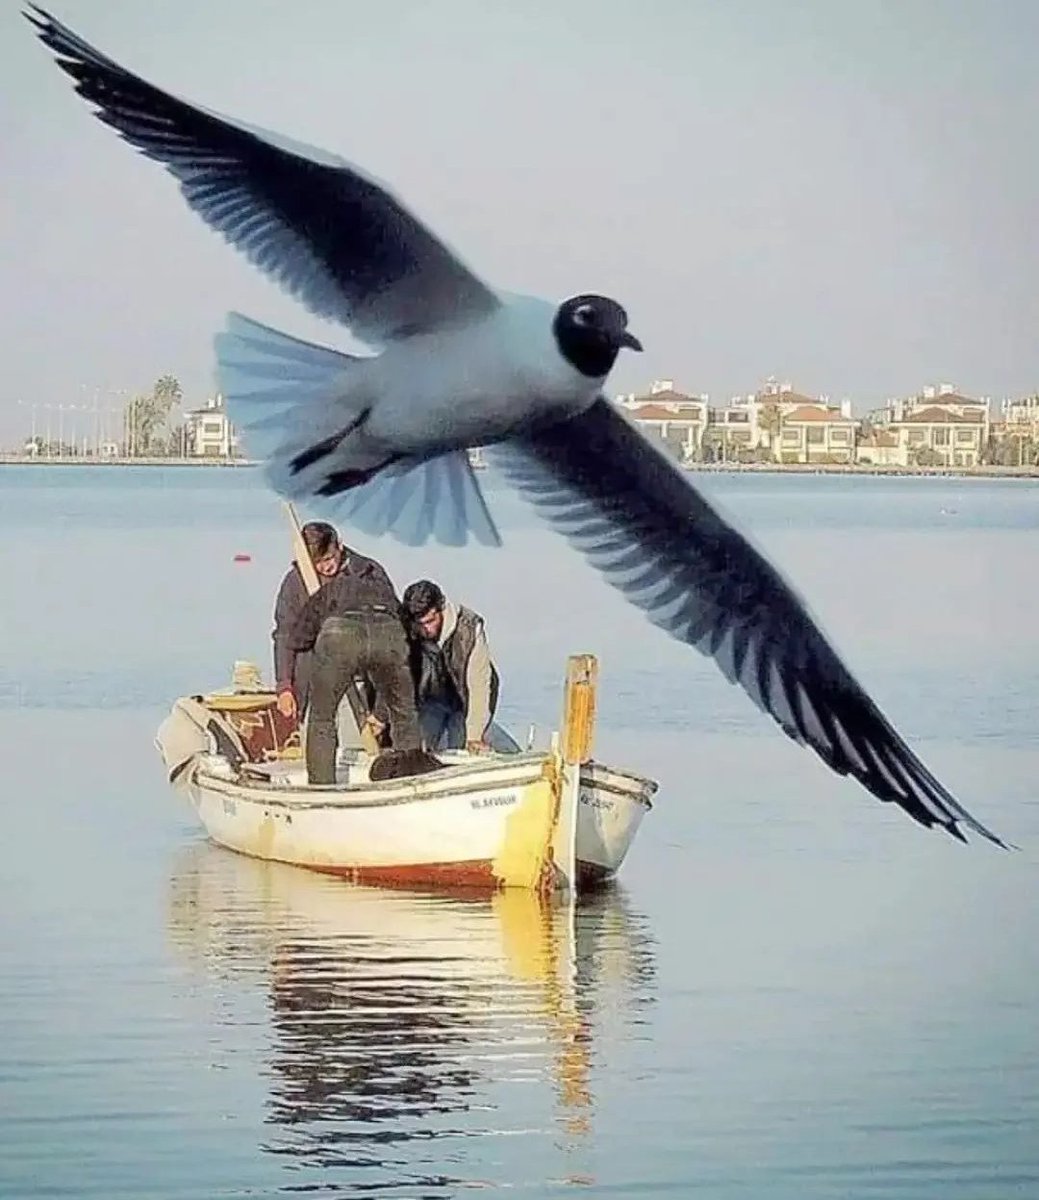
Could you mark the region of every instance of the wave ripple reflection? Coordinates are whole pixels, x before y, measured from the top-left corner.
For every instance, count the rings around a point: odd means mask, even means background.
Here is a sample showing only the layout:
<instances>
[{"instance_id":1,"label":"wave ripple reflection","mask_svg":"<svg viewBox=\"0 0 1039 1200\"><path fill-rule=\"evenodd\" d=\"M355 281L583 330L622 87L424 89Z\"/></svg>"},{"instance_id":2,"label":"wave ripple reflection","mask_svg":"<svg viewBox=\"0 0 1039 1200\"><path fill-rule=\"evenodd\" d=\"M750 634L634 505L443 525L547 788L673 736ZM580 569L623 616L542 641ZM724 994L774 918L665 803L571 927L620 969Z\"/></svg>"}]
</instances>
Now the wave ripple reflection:
<instances>
[{"instance_id":1,"label":"wave ripple reflection","mask_svg":"<svg viewBox=\"0 0 1039 1200\"><path fill-rule=\"evenodd\" d=\"M582 1152L594 1118L596 1067L604 1041L612 1046L639 1035L642 1009L652 1000L655 977L653 941L620 892L612 891L575 907L517 892L485 897L427 895L360 888L294 868L255 861L200 843L180 857L171 885L170 930L175 944L219 991L226 1020L235 1022L234 992L260 978L269 1008L265 1151L281 1157L288 1173L283 1190L427 1197L463 1186L509 1186L547 1165L556 1182L592 1183Z\"/></svg>"}]
</instances>

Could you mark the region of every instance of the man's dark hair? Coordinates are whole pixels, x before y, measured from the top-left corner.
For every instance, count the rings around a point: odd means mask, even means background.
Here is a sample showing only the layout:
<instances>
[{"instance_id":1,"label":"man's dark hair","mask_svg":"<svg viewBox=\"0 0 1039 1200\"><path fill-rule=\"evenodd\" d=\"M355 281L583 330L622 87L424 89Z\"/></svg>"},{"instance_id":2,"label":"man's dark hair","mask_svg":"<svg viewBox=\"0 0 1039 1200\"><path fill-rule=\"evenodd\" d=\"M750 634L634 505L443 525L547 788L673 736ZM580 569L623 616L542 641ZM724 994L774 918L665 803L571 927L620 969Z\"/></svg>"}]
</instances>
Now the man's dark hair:
<instances>
[{"instance_id":1,"label":"man's dark hair","mask_svg":"<svg viewBox=\"0 0 1039 1200\"><path fill-rule=\"evenodd\" d=\"M312 521L303 526L301 532L305 544L312 560L317 561L328 555L338 545L338 536L334 527L326 522L318 521Z\"/></svg>"},{"instance_id":2,"label":"man's dark hair","mask_svg":"<svg viewBox=\"0 0 1039 1200\"><path fill-rule=\"evenodd\" d=\"M423 579L409 585L403 594L402 601L403 610L407 617L416 620L421 618L432 610L442 611L446 602L444 594L440 587L431 581Z\"/></svg>"}]
</instances>

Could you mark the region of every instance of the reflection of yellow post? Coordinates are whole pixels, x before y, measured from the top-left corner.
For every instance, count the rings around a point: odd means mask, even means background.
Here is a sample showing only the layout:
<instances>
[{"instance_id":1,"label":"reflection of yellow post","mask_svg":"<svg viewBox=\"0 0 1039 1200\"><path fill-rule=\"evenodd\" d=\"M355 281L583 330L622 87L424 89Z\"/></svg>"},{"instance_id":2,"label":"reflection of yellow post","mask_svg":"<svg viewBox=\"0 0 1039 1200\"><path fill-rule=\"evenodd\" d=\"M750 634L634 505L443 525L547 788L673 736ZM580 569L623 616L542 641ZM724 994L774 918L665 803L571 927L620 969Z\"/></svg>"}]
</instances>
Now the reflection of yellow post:
<instances>
[{"instance_id":1,"label":"reflection of yellow post","mask_svg":"<svg viewBox=\"0 0 1039 1200\"><path fill-rule=\"evenodd\" d=\"M591 1027L578 1008L574 957L576 952L573 903L516 889L504 889L492 901L501 924L504 948L510 972L514 977L541 981L543 988L543 1003L554 1054L554 1077L562 1112L562 1126L570 1135L588 1132L593 1099L590 1084Z\"/></svg>"},{"instance_id":2,"label":"reflection of yellow post","mask_svg":"<svg viewBox=\"0 0 1039 1200\"><path fill-rule=\"evenodd\" d=\"M580 768L592 758L595 728L598 661L594 655L582 654L568 658L559 756L561 761L558 774L559 802L554 853L555 861L564 867L570 891L570 901L564 913L556 912L556 921L565 921L570 935L570 954L561 954L562 947L557 938L552 941L553 961L549 976L549 1010L556 1032L557 1059L556 1068L560 1097L565 1114L565 1128L572 1134L587 1133L592 1100L589 1083L589 1032L577 1007L575 965L572 960L575 913L572 902L576 892L576 835L580 787Z\"/></svg>"}]
</instances>

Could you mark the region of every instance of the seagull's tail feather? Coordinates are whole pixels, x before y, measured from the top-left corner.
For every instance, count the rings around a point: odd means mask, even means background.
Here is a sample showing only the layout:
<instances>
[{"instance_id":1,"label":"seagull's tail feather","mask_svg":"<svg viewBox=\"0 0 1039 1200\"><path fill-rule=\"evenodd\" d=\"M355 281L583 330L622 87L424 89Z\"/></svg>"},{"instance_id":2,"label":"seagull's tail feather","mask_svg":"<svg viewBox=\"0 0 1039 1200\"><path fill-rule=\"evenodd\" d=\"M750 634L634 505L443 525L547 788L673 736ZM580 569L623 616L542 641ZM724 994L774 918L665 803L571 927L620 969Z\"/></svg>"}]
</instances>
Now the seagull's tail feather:
<instances>
[{"instance_id":1,"label":"seagull's tail feather","mask_svg":"<svg viewBox=\"0 0 1039 1200\"><path fill-rule=\"evenodd\" d=\"M348 378L361 359L293 337L236 313L229 313L226 328L215 337L218 387L224 397L228 419L241 431L246 451L256 458L277 459L288 453L297 454L318 439L350 423L351 415L347 410Z\"/></svg>"},{"instance_id":2,"label":"seagull's tail feather","mask_svg":"<svg viewBox=\"0 0 1039 1200\"><path fill-rule=\"evenodd\" d=\"M225 330L216 337L217 372L229 419L242 433L247 453L264 460L267 481L278 494L325 511L373 537L388 533L406 545L421 545L432 540L448 546L462 546L471 538L484 545L501 546L501 539L464 449L426 460L378 458L372 462L369 449L349 435L362 430L369 411L363 387L354 387L357 367L365 361L294 338L236 313L230 313Z\"/></svg>"},{"instance_id":3,"label":"seagull's tail feather","mask_svg":"<svg viewBox=\"0 0 1039 1200\"><path fill-rule=\"evenodd\" d=\"M420 546L432 540L447 546L464 546L470 537L483 545L498 547L503 543L465 450L440 455L428 460L398 459L368 478L357 482L337 481L335 471L317 495L327 497L324 508L333 516L370 536L389 534L407 546Z\"/></svg>"}]
</instances>

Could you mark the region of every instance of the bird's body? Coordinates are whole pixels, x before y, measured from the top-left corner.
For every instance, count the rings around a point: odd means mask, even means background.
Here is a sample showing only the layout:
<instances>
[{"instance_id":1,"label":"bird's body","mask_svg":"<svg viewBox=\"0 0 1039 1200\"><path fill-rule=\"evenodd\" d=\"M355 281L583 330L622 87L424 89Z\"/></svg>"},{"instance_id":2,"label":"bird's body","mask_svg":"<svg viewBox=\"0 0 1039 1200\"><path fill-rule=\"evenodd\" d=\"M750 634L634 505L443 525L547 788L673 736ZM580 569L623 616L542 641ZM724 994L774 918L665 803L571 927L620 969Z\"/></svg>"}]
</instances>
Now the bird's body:
<instances>
[{"instance_id":1,"label":"bird's body","mask_svg":"<svg viewBox=\"0 0 1039 1200\"><path fill-rule=\"evenodd\" d=\"M308 434L322 432L327 422L329 436L350 425L360 411L368 414L359 427L339 444L335 459L337 469L373 470L393 456L431 457L436 454L497 442L544 420L574 416L597 400L600 380L586 378L559 355L550 329L555 308L534 297L510 297L508 303L473 323L418 333L395 341L378 355L355 360L343 373L341 390L328 397L327 410L320 415L321 426L307 423Z\"/></svg>"},{"instance_id":2,"label":"bird's body","mask_svg":"<svg viewBox=\"0 0 1039 1200\"><path fill-rule=\"evenodd\" d=\"M383 438L400 452L424 456L502 440L537 419L571 415L594 402L598 390L558 356L550 334L554 307L535 299L522 298L466 327L416 335L393 345L368 363L378 402L370 418L371 435Z\"/></svg>"},{"instance_id":3,"label":"bird's body","mask_svg":"<svg viewBox=\"0 0 1039 1200\"><path fill-rule=\"evenodd\" d=\"M958 803L915 755L843 663L799 597L766 558L713 508L672 461L601 395L620 349L640 349L619 303L584 293L559 304L498 291L481 280L386 188L343 159L188 104L128 72L36 6L29 19L101 119L175 177L187 202L207 223L313 312L345 325L377 352L363 359L313 345L232 313L216 341L219 380L231 414L278 493L296 499L332 498L352 524L370 534L390 533L408 543L501 542L465 451L480 445L509 482L617 588L670 636L707 656L792 738L809 747L835 772L853 776L878 799L897 804L923 826L939 825L961 839L960 824L1004 844Z\"/></svg>"}]
</instances>

